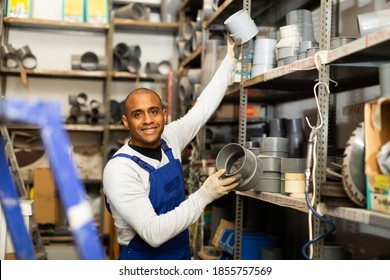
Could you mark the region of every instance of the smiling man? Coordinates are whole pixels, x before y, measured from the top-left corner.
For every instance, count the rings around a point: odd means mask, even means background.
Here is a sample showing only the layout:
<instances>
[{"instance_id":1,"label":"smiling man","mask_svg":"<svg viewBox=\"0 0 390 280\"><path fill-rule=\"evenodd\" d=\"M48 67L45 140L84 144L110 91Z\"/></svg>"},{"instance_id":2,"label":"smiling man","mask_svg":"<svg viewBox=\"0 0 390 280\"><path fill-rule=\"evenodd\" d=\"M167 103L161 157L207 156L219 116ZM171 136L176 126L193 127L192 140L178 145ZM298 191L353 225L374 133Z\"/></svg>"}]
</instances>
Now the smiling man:
<instances>
[{"instance_id":1,"label":"smiling man","mask_svg":"<svg viewBox=\"0 0 390 280\"><path fill-rule=\"evenodd\" d=\"M158 94L148 88L139 88L132 91L125 100L125 110L122 119L130 134L130 140L118 150L105 166L103 176L103 190L106 197L106 206L112 215L117 229L118 241L120 245L120 259L150 260L155 259L191 259L188 227L198 219L206 206L214 200L225 195L238 186L242 179L238 176L223 177L225 170L220 170L209 176L200 188L186 199L185 194L184 176L181 164L181 153L216 110L223 98L229 83L238 52L235 52L237 44L229 42L226 56L210 82L206 87L191 110L182 118L166 125L166 112L163 108L161 100Z\"/></svg>"}]
</instances>

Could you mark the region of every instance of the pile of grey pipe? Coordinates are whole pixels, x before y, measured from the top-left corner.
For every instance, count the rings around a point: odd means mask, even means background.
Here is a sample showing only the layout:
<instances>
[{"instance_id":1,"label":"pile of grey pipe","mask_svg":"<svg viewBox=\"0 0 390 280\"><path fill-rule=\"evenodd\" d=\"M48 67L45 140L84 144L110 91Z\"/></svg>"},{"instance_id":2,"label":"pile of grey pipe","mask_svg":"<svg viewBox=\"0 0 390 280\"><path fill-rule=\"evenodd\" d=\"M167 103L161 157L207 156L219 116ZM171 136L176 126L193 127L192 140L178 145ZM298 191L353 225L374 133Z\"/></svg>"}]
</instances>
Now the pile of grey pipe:
<instances>
[{"instance_id":1,"label":"pile of grey pipe","mask_svg":"<svg viewBox=\"0 0 390 280\"><path fill-rule=\"evenodd\" d=\"M119 42L114 48L113 53L113 69L119 71L127 71L134 74L138 73L141 66L140 58L141 56L141 48L137 45L129 45L123 42Z\"/></svg>"},{"instance_id":2,"label":"pile of grey pipe","mask_svg":"<svg viewBox=\"0 0 390 280\"><path fill-rule=\"evenodd\" d=\"M85 124L94 125L101 124L104 120L105 116L105 112L104 107L101 102L94 99L88 102L88 97L86 93L83 92L76 95L69 95L69 103L71 106L70 110L69 115L66 120L66 124ZM112 99L110 102L110 118L109 120L110 124L116 124L121 123L121 118L123 114L123 101L121 102Z\"/></svg>"},{"instance_id":3,"label":"pile of grey pipe","mask_svg":"<svg viewBox=\"0 0 390 280\"><path fill-rule=\"evenodd\" d=\"M20 48L16 50L15 49L12 44L5 44L1 46L1 61L3 67L9 69L16 69L21 66L25 69L35 69L37 66L37 61L35 56L27 45Z\"/></svg>"}]
</instances>

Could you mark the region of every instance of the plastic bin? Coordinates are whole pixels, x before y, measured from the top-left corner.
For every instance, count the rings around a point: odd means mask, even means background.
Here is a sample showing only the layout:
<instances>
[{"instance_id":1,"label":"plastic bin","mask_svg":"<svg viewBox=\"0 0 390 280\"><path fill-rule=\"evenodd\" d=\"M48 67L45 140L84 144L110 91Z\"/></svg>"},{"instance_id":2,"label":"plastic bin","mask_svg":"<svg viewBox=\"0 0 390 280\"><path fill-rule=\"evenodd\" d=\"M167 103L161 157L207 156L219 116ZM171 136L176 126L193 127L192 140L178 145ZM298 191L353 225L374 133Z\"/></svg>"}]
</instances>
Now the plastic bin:
<instances>
[{"instance_id":1,"label":"plastic bin","mask_svg":"<svg viewBox=\"0 0 390 280\"><path fill-rule=\"evenodd\" d=\"M277 247L277 238L273 236L258 232L252 232L244 231L242 237L241 260L257 260L261 259L261 248L266 247ZM234 232L228 237L231 237L227 239L225 251L232 255L234 254Z\"/></svg>"}]
</instances>

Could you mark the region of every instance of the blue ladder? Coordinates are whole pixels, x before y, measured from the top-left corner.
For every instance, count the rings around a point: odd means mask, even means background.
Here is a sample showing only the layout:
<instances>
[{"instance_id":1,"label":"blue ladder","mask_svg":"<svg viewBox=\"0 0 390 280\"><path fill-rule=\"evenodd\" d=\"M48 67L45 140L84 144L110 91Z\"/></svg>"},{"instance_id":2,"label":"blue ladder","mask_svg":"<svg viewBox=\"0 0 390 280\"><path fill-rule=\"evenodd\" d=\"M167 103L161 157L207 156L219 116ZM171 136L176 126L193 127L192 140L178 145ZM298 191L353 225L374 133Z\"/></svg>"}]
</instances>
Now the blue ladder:
<instances>
[{"instance_id":1,"label":"blue ladder","mask_svg":"<svg viewBox=\"0 0 390 280\"><path fill-rule=\"evenodd\" d=\"M34 102L30 103L20 100L10 100L0 99L0 123L9 122L18 122L35 125L39 128L42 141L47 152L58 190L58 194L70 226L80 258L92 260L102 260L106 258L98 233L94 225L92 212L87 200L85 190L76 168L71 158L70 143L67 133L63 128L63 123L60 114L60 107L57 103L49 102ZM19 196L11 174L7 159L3 137L0 137L0 200L15 250L16 258L21 259L36 259L31 236L26 229L19 204Z\"/></svg>"}]
</instances>

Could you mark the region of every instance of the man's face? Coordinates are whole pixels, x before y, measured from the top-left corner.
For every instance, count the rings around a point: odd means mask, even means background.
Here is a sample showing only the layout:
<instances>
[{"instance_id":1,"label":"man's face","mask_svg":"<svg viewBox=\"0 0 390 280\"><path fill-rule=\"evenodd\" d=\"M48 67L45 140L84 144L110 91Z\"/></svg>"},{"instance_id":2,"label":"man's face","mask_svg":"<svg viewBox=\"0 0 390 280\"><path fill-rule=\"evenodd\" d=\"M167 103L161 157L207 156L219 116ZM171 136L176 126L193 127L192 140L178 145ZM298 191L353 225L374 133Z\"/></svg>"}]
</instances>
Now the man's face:
<instances>
[{"instance_id":1,"label":"man's face","mask_svg":"<svg viewBox=\"0 0 390 280\"><path fill-rule=\"evenodd\" d=\"M166 111L162 109L159 97L153 92L145 90L146 91L132 93L127 100L126 105L126 113L122 117L124 124L129 130L132 144L142 147L149 148L156 148L160 145L161 135L163 132L166 119Z\"/></svg>"}]
</instances>

